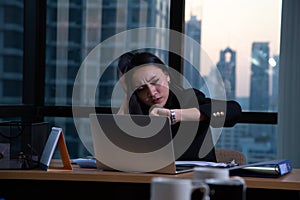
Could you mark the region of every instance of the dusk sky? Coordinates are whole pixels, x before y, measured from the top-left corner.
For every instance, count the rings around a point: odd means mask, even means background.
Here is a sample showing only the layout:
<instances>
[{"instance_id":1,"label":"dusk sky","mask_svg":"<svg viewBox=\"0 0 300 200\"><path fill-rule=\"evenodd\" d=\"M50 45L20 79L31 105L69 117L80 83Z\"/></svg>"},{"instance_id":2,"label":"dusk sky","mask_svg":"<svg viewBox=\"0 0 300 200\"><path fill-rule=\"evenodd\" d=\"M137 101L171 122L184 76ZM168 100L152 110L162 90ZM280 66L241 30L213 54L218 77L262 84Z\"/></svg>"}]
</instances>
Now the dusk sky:
<instances>
[{"instance_id":1,"label":"dusk sky","mask_svg":"<svg viewBox=\"0 0 300 200\"><path fill-rule=\"evenodd\" d=\"M186 0L186 20L190 19L191 14L202 20L202 25L201 29L202 39L201 37L202 48L215 65L219 60L219 56L220 50L224 50L227 46L236 51L237 55L236 75L237 77L236 84L236 93L237 97L242 97L249 96L250 85L251 57L251 46L253 42L269 42L270 52L270 56L279 55L280 45L281 0ZM201 73L208 74L211 69L201 69Z\"/></svg>"}]
</instances>

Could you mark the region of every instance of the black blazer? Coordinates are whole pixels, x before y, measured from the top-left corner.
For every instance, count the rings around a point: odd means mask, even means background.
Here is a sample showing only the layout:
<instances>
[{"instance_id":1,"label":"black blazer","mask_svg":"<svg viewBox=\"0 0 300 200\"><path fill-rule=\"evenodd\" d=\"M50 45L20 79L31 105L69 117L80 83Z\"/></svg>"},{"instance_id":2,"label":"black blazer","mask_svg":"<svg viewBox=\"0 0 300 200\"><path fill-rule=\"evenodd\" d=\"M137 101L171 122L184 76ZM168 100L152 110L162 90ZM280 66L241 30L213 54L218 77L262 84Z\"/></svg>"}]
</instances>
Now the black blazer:
<instances>
[{"instance_id":1,"label":"black blazer","mask_svg":"<svg viewBox=\"0 0 300 200\"><path fill-rule=\"evenodd\" d=\"M183 122L177 123L171 126L173 138L176 138L178 134L180 135L178 140L175 139L174 145L176 160L200 160L216 162L215 150L210 126L215 128L222 127L231 127L235 125L241 115L241 106L235 101L226 101L207 98L202 92L196 89L186 89L179 95L175 94L171 91L167 102L164 108L173 109L198 107L201 113L207 115L207 120L199 122Z\"/></svg>"}]
</instances>

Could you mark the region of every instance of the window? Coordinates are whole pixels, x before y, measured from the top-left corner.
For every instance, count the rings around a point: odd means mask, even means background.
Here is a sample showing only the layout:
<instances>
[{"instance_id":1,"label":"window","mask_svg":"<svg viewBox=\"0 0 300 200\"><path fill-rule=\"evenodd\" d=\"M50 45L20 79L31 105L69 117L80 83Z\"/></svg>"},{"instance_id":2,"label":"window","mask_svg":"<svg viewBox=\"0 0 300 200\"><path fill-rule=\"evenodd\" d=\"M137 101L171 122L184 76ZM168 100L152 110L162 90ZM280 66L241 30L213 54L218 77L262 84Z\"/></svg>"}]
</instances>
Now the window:
<instances>
[{"instance_id":1,"label":"window","mask_svg":"<svg viewBox=\"0 0 300 200\"><path fill-rule=\"evenodd\" d=\"M14 2L8 3L6 3L2 4L2 8L4 12L4 23L14 25L20 24L19 25L23 23L22 21L23 17L23 6L21 2L15 1ZM8 5L5 5L6 4Z\"/></svg>"},{"instance_id":2,"label":"window","mask_svg":"<svg viewBox=\"0 0 300 200\"><path fill-rule=\"evenodd\" d=\"M226 92L226 99L235 99L242 104L243 110L260 111L269 111L274 109L275 105L270 106L270 100L276 93L277 88L275 88L277 80L272 78L279 76L277 73L280 44L280 34L281 0L268 0L263 2L257 1L249 1L227 0L220 2L216 0L203 0L199 1L193 0L187 0L185 17L186 27L185 31L188 36L200 43L201 49L197 51L203 58L195 68L199 71L204 78L211 79L215 76L214 69L220 73ZM194 59L199 59L197 55ZM255 15L252 14L255 10Z\"/></svg>"},{"instance_id":3,"label":"window","mask_svg":"<svg viewBox=\"0 0 300 200\"><path fill-rule=\"evenodd\" d=\"M1 117L14 115L20 118L20 113L24 113L23 106L15 106L13 114L5 109L7 105L21 104L25 106L32 106L33 119L48 121L53 125L62 127L65 131L68 148L72 157L83 156L87 154L86 147L79 140L72 116L72 104L89 107L91 99L88 95L90 88L84 89L81 84L74 85L78 71L85 58L93 53L100 55L95 49L99 44L103 44L101 55L113 55L117 54L112 43L104 43L117 34L128 32L140 27L172 28L181 31L182 24L181 11L185 2L185 33L197 43L202 44L200 50L196 48L185 48L188 60L184 60L184 67L182 71L191 82L192 86L199 88L209 96L219 94L208 92L211 88L204 86L218 70L224 82L227 99L235 99L242 105L243 113L241 122L232 129L224 129L220 137L216 136L217 147L232 148L244 151L246 147L245 143L255 147L247 150L250 160L273 158L276 154L277 117L278 79L278 69L281 4L281 0L272 0L260 1L255 4L255 17L252 13L254 9L249 5L255 1L227 0L223 1L209 0L192 0L181 1L149 0L90 0L84 1L74 0L62 1L52 0L42 1L34 0L30 1L8 0L2 2L0 6L1 19L0 42L0 91ZM111 103L110 96L117 79L115 72L116 63L93 61L85 63L93 67L90 73L84 73L81 78L85 79L88 85L97 73L106 73L98 84L104 89L95 93L97 109L101 112L111 112L111 106L117 107L121 104L122 95L118 96ZM127 35L120 44L124 41L127 49L135 48L138 44L129 41L146 38L153 38L158 43L169 45L159 34L145 35L139 33ZM252 34L253 40L249 41L239 31L244 30L264 34L257 37ZM172 62L165 52L154 51L167 63ZM82 123L80 129L84 132L88 123L86 118L80 119ZM73 95L73 89L82 90L84 95L78 94ZM213 21L215 16L220 16L226 22ZM174 68L182 70L176 59ZM251 12L245 20L241 16L249 11ZM243 51L236 47L240 44L247 48ZM202 77L197 77L193 77L200 69ZM230 16L238 16L233 22ZM200 61L195 55L200 52ZM186 66L199 66L199 68L190 68ZM228 10L237 6L234 12ZM275 31L269 32L273 25ZM108 65L110 70L104 70ZM259 95L258 88L262 91Z\"/></svg>"},{"instance_id":4,"label":"window","mask_svg":"<svg viewBox=\"0 0 300 200\"><path fill-rule=\"evenodd\" d=\"M51 106L61 106L72 105L72 97L76 105L83 106L89 106L92 97L88 95L90 87L85 88L81 85L88 84L96 84L91 80L95 79L95 74L99 73L103 73L99 83L99 89L95 95L96 99L96 105L109 108L112 104L111 97L114 86L117 82L116 71L116 62L109 63L101 62L101 57L104 53L94 54L99 57L99 62L97 59L85 62L89 66L90 73L83 73L78 75L79 68L87 57L97 51L97 46L119 33L137 27L149 27L168 28L168 22L169 18L166 12L168 5L168 1L162 0L151 1L149 0L131 1L113 1L109 0L97 1L84 1L79 4L72 0L62 2L47 0L46 51L46 69L45 104ZM77 141L76 131L72 129L67 131L68 146L75 156L81 156L85 153L84 148L78 148L79 143ZM66 129L74 124L74 120L63 118L54 118L54 122L61 125L63 129ZM113 55L117 47L110 43L106 43L102 50ZM83 81L76 85L74 84L76 75L82 77ZM87 119L79 120L80 126L86 127ZM80 91L80 95L72 96L73 89ZM121 98L114 100L114 103L121 103ZM161 4L165 6L164 10L158 9ZM133 44L128 42L128 49ZM142 34L137 37L143 37ZM136 37L130 38L136 40ZM106 71L107 64L109 67ZM73 133L69 132L73 130Z\"/></svg>"},{"instance_id":5,"label":"window","mask_svg":"<svg viewBox=\"0 0 300 200\"><path fill-rule=\"evenodd\" d=\"M4 60L3 58L3 73L15 73L19 75L22 74L22 68L19 66L22 66L22 61L19 56L13 55L7 55L6 55Z\"/></svg>"},{"instance_id":6,"label":"window","mask_svg":"<svg viewBox=\"0 0 300 200\"><path fill-rule=\"evenodd\" d=\"M277 111L278 101L278 78L280 35L281 0L251 1L227 0L223 1L213 0L186 0L185 27L185 31L188 36L192 38L201 45L201 49L191 48L186 48L186 55L202 55L189 58L195 63L194 68L198 73L190 72L191 65L186 62L184 72L187 77L192 80L195 74L200 74L204 81L190 83L194 86L204 90L207 95L218 98L220 91L214 89L219 87L223 84L224 98L236 100L241 104L243 111L264 112L272 112ZM241 151L246 154L248 162L255 162L267 159L275 159L277 155L277 125L238 124L234 128L228 129L223 129L221 136L216 136L215 140L219 148L235 149Z\"/></svg>"},{"instance_id":7,"label":"window","mask_svg":"<svg viewBox=\"0 0 300 200\"><path fill-rule=\"evenodd\" d=\"M3 83L3 95L5 98L3 99L7 99L11 97L16 97L17 99L20 95L22 86L21 88L21 81L15 80L4 80ZM11 98L10 100L12 100Z\"/></svg>"},{"instance_id":8,"label":"window","mask_svg":"<svg viewBox=\"0 0 300 200\"><path fill-rule=\"evenodd\" d=\"M24 31L23 22L23 4L18 1L2 1L0 7L1 18L0 23L0 48L1 46L0 55L0 104L6 104L13 105L22 103L22 72L23 66L23 29Z\"/></svg>"}]
</instances>

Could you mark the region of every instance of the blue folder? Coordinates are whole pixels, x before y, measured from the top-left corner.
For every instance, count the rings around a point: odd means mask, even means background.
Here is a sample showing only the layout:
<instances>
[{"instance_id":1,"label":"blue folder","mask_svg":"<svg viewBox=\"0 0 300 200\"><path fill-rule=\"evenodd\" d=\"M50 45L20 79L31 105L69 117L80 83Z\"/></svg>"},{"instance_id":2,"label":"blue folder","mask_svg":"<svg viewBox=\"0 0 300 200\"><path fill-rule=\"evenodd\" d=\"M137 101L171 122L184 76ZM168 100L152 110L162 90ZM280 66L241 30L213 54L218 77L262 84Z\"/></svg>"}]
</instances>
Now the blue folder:
<instances>
[{"instance_id":1,"label":"blue folder","mask_svg":"<svg viewBox=\"0 0 300 200\"><path fill-rule=\"evenodd\" d=\"M292 170L292 164L290 160L284 159L280 159L282 160L272 160L260 162L244 165L229 168L230 175L233 176L264 177L269 178L273 178L280 177L291 172Z\"/></svg>"}]
</instances>

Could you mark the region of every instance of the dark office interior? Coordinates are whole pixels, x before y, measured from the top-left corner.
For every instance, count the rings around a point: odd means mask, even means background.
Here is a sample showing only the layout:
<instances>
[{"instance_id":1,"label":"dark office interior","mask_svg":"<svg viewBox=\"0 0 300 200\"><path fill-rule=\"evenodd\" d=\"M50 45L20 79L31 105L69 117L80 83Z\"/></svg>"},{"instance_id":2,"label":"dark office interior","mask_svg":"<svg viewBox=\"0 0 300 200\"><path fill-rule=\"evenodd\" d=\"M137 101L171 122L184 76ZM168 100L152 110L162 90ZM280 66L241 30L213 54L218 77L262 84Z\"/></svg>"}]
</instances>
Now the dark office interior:
<instances>
[{"instance_id":1,"label":"dark office interior","mask_svg":"<svg viewBox=\"0 0 300 200\"><path fill-rule=\"evenodd\" d=\"M166 41L155 34L145 36L150 37L162 45L181 53L180 55L160 49L148 48L153 52L162 57L169 67L184 75L193 87L197 87L210 95L215 95L209 84L215 71L211 70L195 81L193 75L212 65L229 86L224 85L226 98L235 100L242 105L242 115L234 127L223 129L215 139L215 148L236 150L244 153L248 164L267 160L288 159L292 162L294 169L300 168L299 145L300 138L297 121L300 110L299 100L300 50L300 2L296 0L272 0L251 7L238 1L210 2L204 0L200 1L200 6L193 5L191 0L85 0L5 0L0 3L0 82L0 132L4 126L13 126L17 123L33 128L41 123L47 123L47 128L44 132L49 133L52 127L62 128L70 159L92 156L93 152L90 139L84 140L90 112L105 113L116 113L122 101L121 96L117 96L111 101L114 88L118 83L116 59L107 62L89 63L85 60L99 48L114 58L118 58L119 52L109 45L109 41L124 41L122 48L130 50L139 50L140 46L129 42L136 37L120 40L119 35L141 28L149 28L166 29L186 35L193 40L193 45L187 46L183 37L178 41L171 33ZM52 199L61 193L63 199L76 191L83 190L78 197L83 198L98 197L96 193L91 194L88 190L97 191L97 187L101 187L106 196L112 195L109 199L120 199L123 192L132 199L148 199L150 192L149 184L118 184L119 192L104 183L97 185L93 181L78 185L75 181L70 182L57 180L39 181L9 180L3 178L0 185L5 185L5 189L0 189L0 198L7 200L25 196L29 198L37 196ZM300 199L300 189L267 189L259 187L247 189L247 199ZM81 70L84 64L94 66L95 72L104 74L99 80L99 87L91 98L88 89L81 86L80 78L93 79L92 74L84 74ZM218 18L225 18L224 13L234 19L239 19L239 10L248 10L252 13L239 21L225 21L229 24L215 24L219 21L209 21L209 17L214 15ZM208 59L208 64L193 55L200 52L202 58ZM53 158L60 158L59 149L54 152ZM226 5L218 17L217 12L223 4ZM45 137L36 139L46 144ZM246 47L246 51L239 49L239 45ZM229 32L236 27L240 32ZM42 148L37 144L37 150L42 153ZM209 49L214 45L223 45L219 47ZM0 136L0 144L5 142ZM49 188L56 190L55 195ZM273 25L276 31L270 31ZM245 40L250 34L250 40ZM219 9L213 10L214 5ZM257 198L258 194L264 197ZM200 45L194 48L194 44Z\"/></svg>"}]
</instances>

